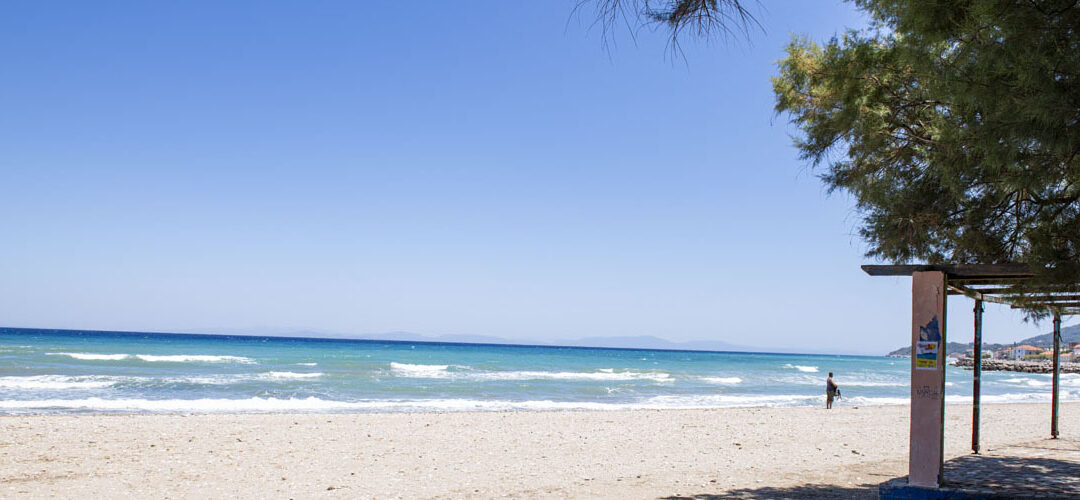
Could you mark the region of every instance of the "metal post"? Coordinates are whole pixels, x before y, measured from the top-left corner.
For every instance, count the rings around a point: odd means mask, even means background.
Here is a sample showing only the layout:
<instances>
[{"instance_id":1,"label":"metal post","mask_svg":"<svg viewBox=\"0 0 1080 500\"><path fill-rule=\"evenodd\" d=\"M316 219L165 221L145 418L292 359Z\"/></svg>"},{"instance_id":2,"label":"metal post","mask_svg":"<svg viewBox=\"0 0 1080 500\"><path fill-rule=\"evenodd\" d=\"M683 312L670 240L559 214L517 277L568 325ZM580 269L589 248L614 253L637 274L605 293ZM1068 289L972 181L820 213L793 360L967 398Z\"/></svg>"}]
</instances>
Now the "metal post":
<instances>
[{"instance_id":1,"label":"metal post","mask_svg":"<svg viewBox=\"0 0 1080 500\"><path fill-rule=\"evenodd\" d=\"M1055 312L1053 322L1053 383L1052 406L1051 431L1052 439L1057 439L1059 435L1058 423L1059 405L1059 383L1060 361L1061 325L1060 314Z\"/></svg>"},{"instance_id":2,"label":"metal post","mask_svg":"<svg viewBox=\"0 0 1080 500\"><path fill-rule=\"evenodd\" d=\"M979 454L980 420L981 374L982 356L982 330L983 302L981 299L976 299L974 309L974 354L975 358L973 368L973 416L972 439L972 450L974 454Z\"/></svg>"}]
</instances>

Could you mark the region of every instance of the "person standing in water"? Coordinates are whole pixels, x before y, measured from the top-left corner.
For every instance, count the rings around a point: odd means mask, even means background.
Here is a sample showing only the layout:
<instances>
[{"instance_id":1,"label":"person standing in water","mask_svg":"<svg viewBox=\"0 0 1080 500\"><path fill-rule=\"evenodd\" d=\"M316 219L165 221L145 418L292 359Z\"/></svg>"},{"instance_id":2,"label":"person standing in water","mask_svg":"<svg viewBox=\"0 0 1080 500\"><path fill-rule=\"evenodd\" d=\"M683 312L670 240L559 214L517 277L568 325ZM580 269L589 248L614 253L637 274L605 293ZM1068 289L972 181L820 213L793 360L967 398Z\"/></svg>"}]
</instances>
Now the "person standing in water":
<instances>
[{"instance_id":1,"label":"person standing in water","mask_svg":"<svg viewBox=\"0 0 1080 500\"><path fill-rule=\"evenodd\" d=\"M838 389L838 384L834 381L832 372L829 372L827 381L826 394L827 397L826 402L826 408L831 409L832 405Z\"/></svg>"}]
</instances>

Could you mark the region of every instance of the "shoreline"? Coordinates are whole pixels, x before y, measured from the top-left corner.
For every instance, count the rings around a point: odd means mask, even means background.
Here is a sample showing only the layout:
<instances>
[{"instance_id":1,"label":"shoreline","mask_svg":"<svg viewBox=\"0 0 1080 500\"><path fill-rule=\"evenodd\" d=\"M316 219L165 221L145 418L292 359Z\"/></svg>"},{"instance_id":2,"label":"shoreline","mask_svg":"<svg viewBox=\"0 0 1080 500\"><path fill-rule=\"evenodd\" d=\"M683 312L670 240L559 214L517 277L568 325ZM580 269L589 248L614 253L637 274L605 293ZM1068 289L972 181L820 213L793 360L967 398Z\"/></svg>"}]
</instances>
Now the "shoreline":
<instances>
[{"instance_id":1,"label":"shoreline","mask_svg":"<svg viewBox=\"0 0 1080 500\"><path fill-rule=\"evenodd\" d=\"M0 497L86 497L265 496L303 498L345 496L489 498L493 496L635 498L709 494L813 484L841 487L855 496L876 496L872 486L906 473L909 408L905 405L874 406L690 409L617 410L537 410L370 413L267 413L0 415L0 456L6 465L0 472ZM984 449L1045 438L1049 431L1049 405L1043 403L983 404L983 443ZM946 459L969 453L971 405L946 406ZM1063 435L1076 434L1067 424L1080 420L1080 403L1062 403Z\"/></svg>"},{"instance_id":2,"label":"shoreline","mask_svg":"<svg viewBox=\"0 0 1080 500\"><path fill-rule=\"evenodd\" d=\"M70 408L51 410L11 412L0 412L0 418L28 416L89 416L182 415L343 415L500 413L525 412L624 412L647 411L700 411L754 409L808 409L823 406L824 396L796 396L801 399L821 400L822 404L783 405L677 406L658 406L629 403L476 400L450 400L336 401L313 398L285 399L272 398L173 400L117 400L103 399L99 401L162 403L202 403L211 402L222 405L240 406L249 402L296 403L313 401L327 405L319 408L187 409L103 409L89 407L74 411ZM909 397L882 397L866 398L859 396L858 403L843 398L836 403L837 408L867 408L909 406ZM982 395L982 405L1001 405L1050 404L1050 394L1032 394L1029 399L994 400L995 395ZM970 406L972 402L970 394L946 394L945 406ZM36 403L53 403L67 400L10 400L5 403L25 403L29 406ZM1069 398L1069 391L1062 391L1061 403L1080 403L1080 398ZM443 408L424 405L439 402L451 402L456 405Z\"/></svg>"}]
</instances>

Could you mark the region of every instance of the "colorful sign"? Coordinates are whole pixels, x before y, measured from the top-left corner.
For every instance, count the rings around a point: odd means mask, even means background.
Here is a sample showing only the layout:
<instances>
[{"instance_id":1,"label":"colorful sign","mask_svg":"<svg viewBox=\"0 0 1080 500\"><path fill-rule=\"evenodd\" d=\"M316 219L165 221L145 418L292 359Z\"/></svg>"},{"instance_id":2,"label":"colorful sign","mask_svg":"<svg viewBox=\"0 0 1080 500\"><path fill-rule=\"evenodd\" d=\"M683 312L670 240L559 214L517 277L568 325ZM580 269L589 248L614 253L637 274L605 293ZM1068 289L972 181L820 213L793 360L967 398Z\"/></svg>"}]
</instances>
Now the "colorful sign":
<instances>
[{"instance_id":1,"label":"colorful sign","mask_svg":"<svg viewBox=\"0 0 1080 500\"><path fill-rule=\"evenodd\" d=\"M915 368L922 370L933 370L937 369L938 359L938 350L941 342L933 341L917 341L916 345Z\"/></svg>"}]
</instances>

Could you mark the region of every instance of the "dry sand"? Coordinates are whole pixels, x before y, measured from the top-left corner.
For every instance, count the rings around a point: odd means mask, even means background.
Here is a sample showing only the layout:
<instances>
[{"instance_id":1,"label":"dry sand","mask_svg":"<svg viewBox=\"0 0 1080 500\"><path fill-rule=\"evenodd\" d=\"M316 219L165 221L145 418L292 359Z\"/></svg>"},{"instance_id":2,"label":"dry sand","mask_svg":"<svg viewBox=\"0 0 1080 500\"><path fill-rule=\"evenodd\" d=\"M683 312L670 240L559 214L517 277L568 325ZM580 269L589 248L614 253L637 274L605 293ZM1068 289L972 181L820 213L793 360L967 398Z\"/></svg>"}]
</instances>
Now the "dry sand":
<instances>
[{"instance_id":1,"label":"dry sand","mask_svg":"<svg viewBox=\"0 0 1080 500\"><path fill-rule=\"evenodd\" d=\"M755 408L692 410L351 414L262 414L15 416L0 417L0 497L277 498L487 498L500 497L583 498L649 498L734 493L766 497L819 493L823 496L874 497L873 485L906 473L908 410L907 406L841 407L828 411L821 408ZM1050 404L984 405L982 435L985 449L1048 437ZM970 406L947 406L946 458L970 453ZM1080 403L1062 404L1063 434L1079 432Z\"/></svg>"}]
</instances>

